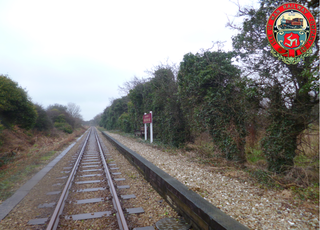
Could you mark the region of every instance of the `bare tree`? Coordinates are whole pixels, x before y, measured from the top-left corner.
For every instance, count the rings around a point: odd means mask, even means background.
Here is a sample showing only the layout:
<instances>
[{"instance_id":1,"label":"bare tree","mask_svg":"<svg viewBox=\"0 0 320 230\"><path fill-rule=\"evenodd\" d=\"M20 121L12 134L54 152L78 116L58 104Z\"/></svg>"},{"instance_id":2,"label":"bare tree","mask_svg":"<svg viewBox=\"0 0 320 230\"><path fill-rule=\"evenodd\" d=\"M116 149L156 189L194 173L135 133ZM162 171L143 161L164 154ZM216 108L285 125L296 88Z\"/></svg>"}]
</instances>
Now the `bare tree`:
<instances>
[{"instance_id":1,"label":"bare tree","mask_svg":"<svg viewBox=\"0 0 320 230\"><path fill-rule=\"evenodd\" d=\"M68 103L67 108L67 112L74 118L81 118L81 114L80 113L81 111L80 106L79 106L74 103L70 103L72 102Z\"/></svg>"},{"instance_id":2,"label":"bare tree","mask_svg":"<svg viewBox=\"0 0 320 230\"><path fill-rule=\"evenodd\" d=\"M135 76L129 81L124 83L123 86L118 86L118 89L119 93L126 95L128 95L130 91L130 90L134 89L137 85L142 84L146 82L147 82L147 80L142 78L140 79L136 76ZM112 103L113 99L112 101L110 101L112 105Z\"/></svg>"},{"instance_id":3,"label":"bare tree","mask_svg":"<svg viewBox=\"0 0 320 230\"><path fill-rule=\"evenodd\" d=\"M73 128L79 127L83 119L81 113L80 115L81 110L79 105L77 105L74 103L70 102L69 104L68 102L67 109L67 113L72 117L74 121L73 122Z\"/></svg>"}]
</instances>

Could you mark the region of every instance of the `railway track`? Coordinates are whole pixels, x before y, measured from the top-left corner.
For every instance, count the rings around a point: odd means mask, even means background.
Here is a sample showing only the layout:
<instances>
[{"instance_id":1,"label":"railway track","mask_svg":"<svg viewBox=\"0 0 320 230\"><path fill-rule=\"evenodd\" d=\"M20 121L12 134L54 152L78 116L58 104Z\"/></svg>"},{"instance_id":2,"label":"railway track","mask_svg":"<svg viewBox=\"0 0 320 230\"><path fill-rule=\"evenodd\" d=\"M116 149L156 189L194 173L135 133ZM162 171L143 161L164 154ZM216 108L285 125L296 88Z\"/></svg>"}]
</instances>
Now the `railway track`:
<instances>
[{"instance_id":1,"label":"railway track","mask_svg":"<svg viewBox=\"0 0 320 230\"><path fill-rule=\"evenodd\" d=\"M65 173L70 173L62 190L52 192L48 195L59 193L60 197L56 204L50 203L42 205L45 207L56 205L53 213L50 219L31 220L29 224L35 224L48 223L46 228L47 230L56 229L68 229L81 228L81 225L90 226L100 226L100 229L114 229L129 230L128 225L125 217L131 213L136 213L143 212L143 208L123 209L121 206L121 201L117 194L117 189L124 189L128 186L120 186L116 187L112 181L123 180L117 177L121 174L115 164L108 158L107 149L100 140L95 128L90 128L80 151L74 156L70 167L64 167ZM122 195L122 199L134 198L134 195L129 195L126 197ZM66 176L60 178L66 180Z\"/></svg>"},{"instance_id":2,"label":"railway track","mask_svg":"<svg viewBox=\"0 0 320 230\"><path fill-rule=\"evenodd\" d=\"M136 153L109 136L106 132L102 132L103 137L101 140L95 128L91 128L82 137L77 139L77 143L72 144L47 165L37 173L12 196L5 203L0 211L3 217L0 222L0 229L113 229L147 230L162 229L189 229L191 225L196 229L248 229L209 203L182 184ZM20 203L14 207L11 203L18 197ZM123 171L122 176L119 168ZM116 160L116 165L112 157ZM182 215L188 222L181 217Z\"/></svg>"}]
</instances>

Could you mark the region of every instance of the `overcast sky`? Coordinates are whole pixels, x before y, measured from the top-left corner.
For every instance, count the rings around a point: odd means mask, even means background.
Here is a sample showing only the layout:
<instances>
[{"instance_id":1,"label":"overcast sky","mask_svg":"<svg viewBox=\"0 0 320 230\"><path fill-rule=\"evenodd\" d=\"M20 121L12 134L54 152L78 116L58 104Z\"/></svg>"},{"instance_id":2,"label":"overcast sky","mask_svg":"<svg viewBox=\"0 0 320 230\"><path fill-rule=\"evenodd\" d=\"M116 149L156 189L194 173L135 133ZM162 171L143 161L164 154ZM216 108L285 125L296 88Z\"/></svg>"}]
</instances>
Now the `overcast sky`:
<instances>
[{"instance_id":1,"label":"overcast sky","mask_svg":"<svg viewBox=\"0 0 320 230\"><path fill-rule=\"evenodd\" d=\"M189 52L195 53L202 49L207 49L211 47L213 41L226 41L225 50L232 50L231 38L236 32L225 27L228 18L233 19L237 12L237 5L227 0L196 0L192 1L182 0L163 0L159 1L149 0L144 1L136 0L121 1L97 0L0 0L0 74L7 75L21 86L26 89L33 102L45 106L56 103L66 105L70 102L75 103L80 106L84 120L90 120L96 115L102 112L110 104L109 99L122 97L117 87L136 76L141 77L147 77L145 71L151 69L158 64L167 62L179 64L183 60L183 55ZM239 0L240 5L251 5L258 0Z\"/></svg>"}]
</instances>

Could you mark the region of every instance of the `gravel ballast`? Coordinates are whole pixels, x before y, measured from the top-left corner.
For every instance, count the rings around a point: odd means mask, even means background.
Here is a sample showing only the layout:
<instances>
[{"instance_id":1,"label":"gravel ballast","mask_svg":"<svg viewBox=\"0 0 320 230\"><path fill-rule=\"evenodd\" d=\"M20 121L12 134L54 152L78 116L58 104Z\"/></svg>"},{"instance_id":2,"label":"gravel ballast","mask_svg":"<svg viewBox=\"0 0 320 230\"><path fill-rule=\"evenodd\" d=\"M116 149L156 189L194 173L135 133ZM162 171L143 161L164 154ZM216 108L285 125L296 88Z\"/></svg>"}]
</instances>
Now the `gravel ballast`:
<instances>
[{"instance_id":1,"label":"gravel ballast","mask_svg":"<svg viewBox=\"0 0 320 230\"><path fill-rule=\"evenodd\" d=\"M125 137L118 134L108 132L106 133L127 147L136 152L149 161L196 192L224 212L251 229L319 229L319 217L308 210L307 205L298 205L298 201L295 201L288 190L279 191L262 189L249 182L243 182L233 177L236 174L241 174L241 171L224 172L217 167L213 167L192 161L190 157L182 153L172 154L154 148L143 143L139 143L137 139Z\"/></svg>"},{"instance_id":2,"label":"gravel ballast","mask_svg":"<svg viewBox=\"0 0 320 230\"><path fill-rule=\"evenodd\" d=\"M118 190L119 195L135 195L135 198L121 200L123 208L134 208L143 207L144 213L138 214L127 214L128 218L128 225L132 228L150 226L154 226L157 221L166 217L173 217L177 219L178 215L160 195L152 188L132 165L100 134L100 138L106 146L107 151L109 155L106 163L116 164L117 172L121 172L121 175L114 175L115 178L120 177L125 179L125 181L117 181L115 185L129 185L130 188ZM49 218L52 214L54 207L44 208L37 208L41 205L58 201L60 194L52 195L45 195L49 192L56 191L61 191L67 179L56 179L69 175L66 168L70 167L70 162L75 154L80 151L83 138L39 181L39 183L34 186L29 193L0 223L0 229L45 229L46 225L31 225L27 223L32 219ZM105 218L96 222L94 219L76 222L71 224L64 221L58 229L110 229L115 230L114 227L108 227L108 217L102 217ZM87 212L89 205L78 206L76 205L67 205L66 214L80 213ZM88 193L79 193L76 199L83 199L100 197L104 197L104 194L97 194L87 197ZM111 201L107 200L96 205L95 211L105 211L105 207ZM88 187L87 185L75 185L74 188L78 188Z\"/></svg>"}]
</instances>

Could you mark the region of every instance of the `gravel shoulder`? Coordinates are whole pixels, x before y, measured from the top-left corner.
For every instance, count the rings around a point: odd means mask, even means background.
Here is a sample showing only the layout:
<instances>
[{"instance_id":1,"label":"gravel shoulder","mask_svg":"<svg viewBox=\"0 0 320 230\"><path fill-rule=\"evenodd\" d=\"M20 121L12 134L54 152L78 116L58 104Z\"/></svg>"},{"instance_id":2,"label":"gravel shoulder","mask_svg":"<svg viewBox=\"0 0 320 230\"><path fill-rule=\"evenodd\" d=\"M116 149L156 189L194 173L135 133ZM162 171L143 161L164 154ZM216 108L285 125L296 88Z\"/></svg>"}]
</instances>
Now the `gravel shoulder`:
<instances>
[{"instance_id":1,"label":"gravel shoulder","mask_svg":"<svg viewBox=\"0 0 320 230\"><path fill-rule=\"evenodd\" d=\"M219 169L219 167L214 167L198 163L193 161L189 154L178 153L174 154L156 149L149 145L143 143L139 143L138 139L126 137L114 133L106 132L111 136L152 163L196 192L208 201L230 216L251 229L319 229L319 216L313 213L306 203L302 205L296 200L292 198L290 191L286 190L278 191L262 189L249 182L244 182L236 178L244 172L240 171L227 171ZM319 210L319 204L315 207Z\"/></svg>"}]
</instances>

